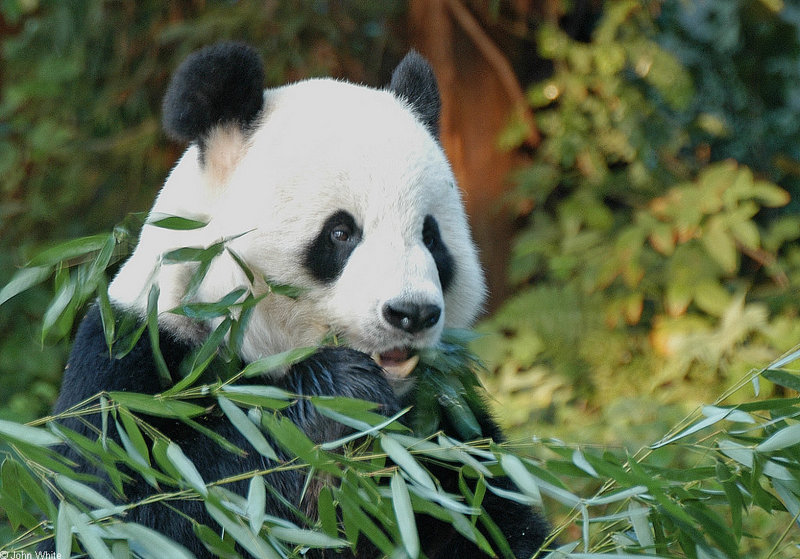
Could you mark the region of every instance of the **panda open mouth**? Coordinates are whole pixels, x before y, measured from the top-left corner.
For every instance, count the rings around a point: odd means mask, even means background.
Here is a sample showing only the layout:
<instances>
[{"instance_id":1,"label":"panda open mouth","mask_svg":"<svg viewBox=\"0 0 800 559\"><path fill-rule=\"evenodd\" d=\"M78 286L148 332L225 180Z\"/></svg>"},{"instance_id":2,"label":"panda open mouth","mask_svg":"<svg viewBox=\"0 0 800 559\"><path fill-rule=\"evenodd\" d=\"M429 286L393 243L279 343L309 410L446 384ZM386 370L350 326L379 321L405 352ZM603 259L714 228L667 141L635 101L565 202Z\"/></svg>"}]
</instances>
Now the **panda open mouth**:
<instances>
[{"instance_id":1,"label":"panda open mouth","mask_svg":"<svg viewBox=\"0 0 800 559\"><path fill-rule=\"evenodd\" d=\"M383 368L390 377L397 379L404 379L408 377L416 367L419 361L419 356L413 352L411 348L404 347L402 348L395 348L385 352L380 353L376 352L372 354L372 358Z\"/></svg>"}]
</instances>

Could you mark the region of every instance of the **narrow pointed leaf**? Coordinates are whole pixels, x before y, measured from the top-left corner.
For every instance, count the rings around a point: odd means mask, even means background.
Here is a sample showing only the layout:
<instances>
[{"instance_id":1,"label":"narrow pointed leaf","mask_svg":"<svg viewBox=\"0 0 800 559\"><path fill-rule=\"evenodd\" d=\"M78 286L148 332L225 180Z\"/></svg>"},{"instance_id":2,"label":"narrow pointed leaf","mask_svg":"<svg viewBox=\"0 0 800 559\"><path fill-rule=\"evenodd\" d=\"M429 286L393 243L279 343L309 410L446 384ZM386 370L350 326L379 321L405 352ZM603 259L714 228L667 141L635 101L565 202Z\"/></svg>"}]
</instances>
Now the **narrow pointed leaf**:
<instances>
[{"instance_id":1,"label":"narrow pointed leaf","mask_svg":"<svg viewBox=\"0 0 800 559\"><path fill-rule=\"evenodd\" d=\"M232 402L223 396L219 396L218 401L222 410L231 422L256 450L261 455L271 460L278 461L278 457L274 450L268 442L259 428L247 416L241 409Z\"/></svg>"},{"instance_id":2,"label":"narrow pointed leaf","mask_svg":"<svg viewBox=\"0 0 800 559\"><path fill-rule=\"evenodd\" d=\"M399 472L395 472L391 480L392 502L397 521L400 534L405 549L411 559L416 559L420 551L420 545L414 513L412 508L411 501L406 484Z\"/></svg>"},{"instance_id":3,"label":"narrow pointed leaf","mask_svg":"<svg viewBox=\"0 0 800 559\"><path fill-rule=\"evenodd\" d=\"M58 474L55 479L57 485L66 492L71 494L87 504L99 509L112 509L116 506L112 502L92 488L82 483L65 476Z\"/></svg>"},{"instance_id":4,"label":"narrow pointed leaf","mask_svg":"<svg viewBox=\"0 0 800 559\"><path fill-rule=\"evenodd\" d=\"M38 446L51 446L63 443L60 438L46 430L38 427L33 427L6 420L0 419L0 437L3 436L22 442Z\"/></svg>"},{"instance_id":5,"label":"narrow pointed leaf","mask_svg":"<svg viewBox=\"0 0 800 559\"><path fill-rule=\"evenodd\" d=\"M25 291L47 279L52 274L52 267L48 266L36 266L23 268L17 271L9 282L0 291L0 306L13 297Z\"/></svg>"},{"instance_id":6,"label":"narrow pointed leaf","mask_svg":"<svg viewBox=\"0 0 800 559\"><path fill-rule=\"evenodd\" d=\"M146 224L161 228L173 230L191 230L203 228L208 224L207 220L192 219L158 212L152 212L147 219Z\"/></svg>"},{"instance_id":7,"label":"narrow pointed leaf","mask_svg":"<svg viewBox=\"0 0 800 559\"><path fill-rule=\"evenodd\" d=\"M255 533L259 533L264 522L266 505L266 491L263 478L260 476L253 476L250 481L247 498L247 507L246 511L249 519L251 530Z\"/></svg>"},{"instance_id":8,"label":"narrow pointed leaf","mask_svg":"<svg viewBox=\"0 0 800 559\"><path fill-rule=\"evenodd\" d=\"M435 486L430 476L409 452L404 446L388 435L382 435L380 439L381 446L388 456L393 461L417 483L435 492Z\"/></svg>"},{"instance_id":9,"label":"narrow pointed leaf","mask_svg":"<svg viewBox=\"0 0 800 559\"><path fill-rule=\"evenodd\" d=\"M207 497L208 491L205 482L194 464L185 455L179 445L173 442L168 445L166 451L166 455L175 468L180 472L181 476L188 484L202 495Z\"/></svg>"}]
</instances>

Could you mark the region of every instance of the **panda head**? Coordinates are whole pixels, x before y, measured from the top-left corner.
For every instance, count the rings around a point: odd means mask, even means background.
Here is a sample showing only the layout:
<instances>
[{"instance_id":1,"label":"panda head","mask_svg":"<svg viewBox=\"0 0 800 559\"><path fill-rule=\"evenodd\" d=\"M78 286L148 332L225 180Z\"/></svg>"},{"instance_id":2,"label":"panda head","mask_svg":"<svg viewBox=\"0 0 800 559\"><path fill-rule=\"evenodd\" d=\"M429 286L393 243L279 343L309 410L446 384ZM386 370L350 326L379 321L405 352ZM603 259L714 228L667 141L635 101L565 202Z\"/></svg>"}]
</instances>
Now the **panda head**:
<instances>
[{"instance_id":1,"label":"panda head","mask_svg":"<svg viewBox=\"0 0 800 559\"><path fill-rule=\"evenodd\" d=\"M199 343L212 327L169 312L180 304L194 269L192 263L159 264L164 253L183 246L204 247L226 238L229 250L216 257L194 297L197 301L214 302L238 287L247 287L257 295L268 292L270 284L286 284L300 288L296 299L272 293L262 299L248 321L241 353L249 361L294 347L313 345L332 332L352 347L377 357L391 377L404 377L412 367L415 350L437 344L444 327L467 327L475 320L484 299L485 285L456 182L438 139L439 95L431 67L412 51L395 70L389 87L379 90L330 79L314 79L264 91L262 62L248 46L227 42L194 53L177 69L164 100L164 124L168 135L191 144L168 178L151 212L206 220L209 224L198 230L178 231L145 225L137 248L112 283L109 294L116 305L143 315L151 282L159 282L159 320L162 328L181 338ZM237 258L246 263L256 277L252 286Z\"/></svg>"}]
</instances>

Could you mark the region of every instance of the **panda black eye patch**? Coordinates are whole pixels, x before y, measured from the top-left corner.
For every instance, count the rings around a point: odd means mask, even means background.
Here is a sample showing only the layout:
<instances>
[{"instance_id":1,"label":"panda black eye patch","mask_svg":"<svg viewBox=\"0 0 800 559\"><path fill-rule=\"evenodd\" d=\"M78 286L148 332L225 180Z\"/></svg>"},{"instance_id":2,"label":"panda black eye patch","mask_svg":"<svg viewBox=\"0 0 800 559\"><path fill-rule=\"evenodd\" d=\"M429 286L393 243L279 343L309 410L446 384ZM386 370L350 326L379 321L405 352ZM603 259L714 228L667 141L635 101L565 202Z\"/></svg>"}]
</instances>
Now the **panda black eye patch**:
<instances>
[{"instance_id":1,"label":"panda black eye patch","mask_svg":"<svg viewBox=\"0 0 800 559\"><path fill-rule=\"evenodd\" d=\"M451 254L442 239L436 219L432 215L427 215L424 220L422 234L422 240L426 247L433 257L437 268L441 285L443 291L447 290L452 281L455 269L455 263Z\"/></svg>"},{"instance_id":2,"label":"panda black eye patch","mask_svg":"<svg viewBox=\"0 0 800 559\"><path fill-rule=\"evenodd\" d=\"M351 214L343 210L339 210L328 217L314 239L306 246L303 263L315 279L325 283L335 280L340 274L344 268L350 255L362 239L362 232Z\"/></svg>"}]
</instances>

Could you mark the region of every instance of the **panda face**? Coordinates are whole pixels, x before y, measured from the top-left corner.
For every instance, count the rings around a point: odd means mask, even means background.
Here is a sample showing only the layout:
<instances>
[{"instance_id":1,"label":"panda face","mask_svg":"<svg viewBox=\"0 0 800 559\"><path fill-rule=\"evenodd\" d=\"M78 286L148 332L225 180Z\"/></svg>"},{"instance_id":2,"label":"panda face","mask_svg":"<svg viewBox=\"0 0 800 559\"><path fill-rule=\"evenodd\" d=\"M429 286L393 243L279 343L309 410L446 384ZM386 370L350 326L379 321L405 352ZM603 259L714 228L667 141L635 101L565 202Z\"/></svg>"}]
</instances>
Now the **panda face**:
<instances>
[{"instance_id":1,"label":"panda face","mask_svg":"<svg viewBox=\"0 0 800 559\"><path fill-rule=\"evenodd\" d=\"M403 377L414 364L414 350L437 343L444 327L468 327L476 317L484 297L484 282L456 183L440 145L410 102L387 90L376 90L332 80L310 80L264 92L264 109L247 130L224 125L205 135L202 147L191 146L173 171L152 211L191 217L204 216L210 223L200 230L177 232L145 226L138 248L112 284L111 295L118 304L141 309L145 278L159 254L180 246L206 246L222 238L233 238L228 246L256 272L256 286L251 286L238 264L226 253L216 258L196 296L202 301L215 301L239 286L248 286L257 294L267 292L269 284L287 284L301 288L298 299L272 294L264 298L249 321L241 354L249 361L289 348L314 344L332 332L350 346L375 356L391 376ZM192 271L174 263L159 270L161 323L179 335L190 339L203 336L205 329L166 311L178 305Z\"/></svg>"}]
</instances>

